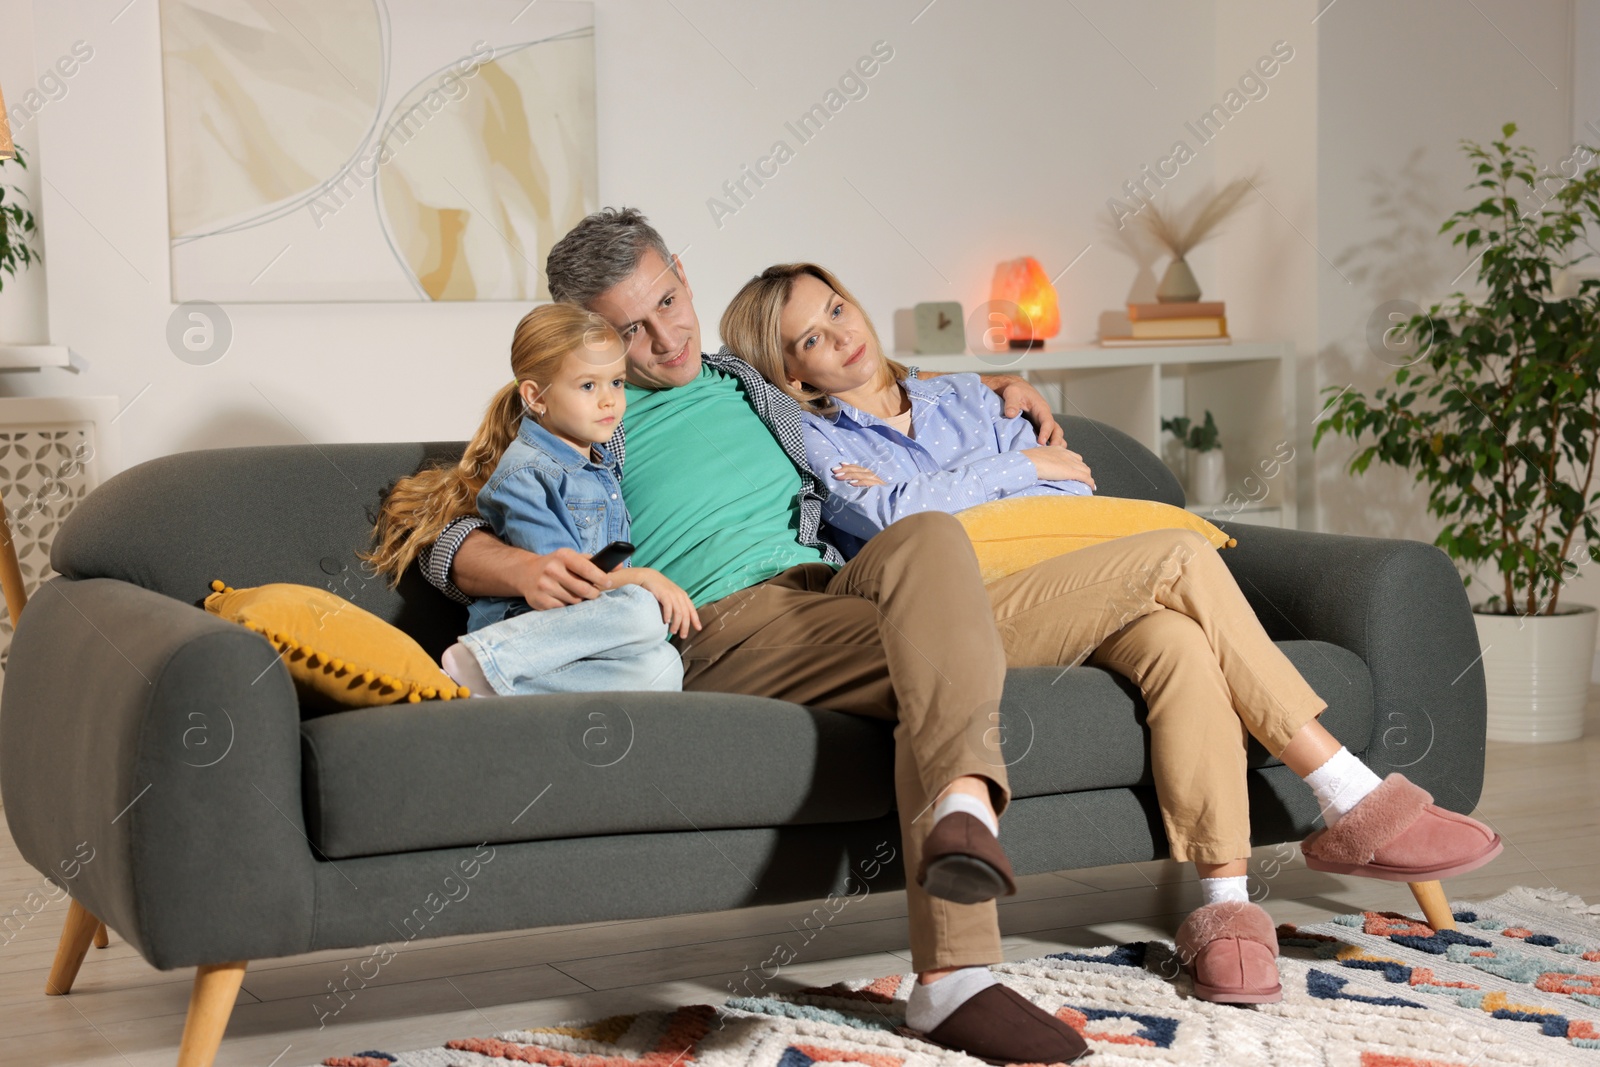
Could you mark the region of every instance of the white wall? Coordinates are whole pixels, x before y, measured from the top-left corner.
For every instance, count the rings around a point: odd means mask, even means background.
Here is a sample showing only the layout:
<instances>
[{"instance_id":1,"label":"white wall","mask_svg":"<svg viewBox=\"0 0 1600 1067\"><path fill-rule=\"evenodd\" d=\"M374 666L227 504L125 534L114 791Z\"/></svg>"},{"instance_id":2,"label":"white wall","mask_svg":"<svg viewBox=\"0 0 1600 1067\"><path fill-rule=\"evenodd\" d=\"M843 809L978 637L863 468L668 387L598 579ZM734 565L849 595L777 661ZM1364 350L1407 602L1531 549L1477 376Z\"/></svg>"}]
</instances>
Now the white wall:
<instances>
[{"instance_id":1,"label":"white wall","mask_svg":"<svg viewBox=\"0 0 1600 1067\"><path fill-rule=\"evenodd\" d=\"M1426 307L1457 289L1472 290L1475 270L1452 282L1472 259L1436 232L1448 215L1477 199L1465 187L1476 177L1458 148L1462 137L1483 143L1499 137L1502 123L1516 121L1519 139L1553 167L1565 157L1574 137L1574 5L1566 0L1477 0L1481 14L1452 0L1416 0L1401 6L1376 0L1341 0L1319 20L1318 227L1322 249L1339 269L1320 273L1318 366L1321 386L1353 384L1370 394L1394 368L1374 357L1365 340L1366 321L1378 305L1390 299L1407 299ZM1343 473L1354 447L1347 440L1328 438L1315 459L1322 529L1432 541L1441 523L1425 512L1426 492L1407 473L1376 465L1358 479ZM1600 599L1600 582L1581 578L1561 594L1566 602L1593 603ZM1469 589L1476 603L1494 590L1476 583ZM1591 80L1589 112L1600 118ZM1591 47L1599 28L1589 23ZM1596 5L1583 0L1591 19Z\"/></svg>"},{"instance_id":2,"label":"white wall","mask_svg":"<svg viewBox=\"0 0 1600 1067\"><path fill-rule=\"evenodd\" d=\"M1272 44L1283 41L1295 56L1270 83L1269 95L1246 106L1240 117L1251 121L1231 123L1217 142L1218 181L1253 175L1258 189L1217 241L1217 275L1226 280L1230 332L1239 337L1289 339L1297 346L1296 436L1292 463L1299 526L1316 528L1316 503L1310 443L1319 316L1317 283L1326 267L1318 253L1317 118L1320 56L1317 42L1318 0L1217 0L1216 75L1218 89L1232 88ZM1259 473L1261 462L1287 454L1277 450L1266 456L1228 456L1233 469ZM1262 481L1266 503L1278 502L1273 494L1287 492L1288 477Z\"/></svg>"},{"instance_id":3,"label":"white wall","mask_svg":"<svg viewBox=\"0 0 1600 1067\"><path fill-rule=\"evenodd\" d=\"M601 199L642 206L685 259L709 344L723 305L745 278L770 262L811 257L840 270L887 333L893 310L927 298L982 302L996 260L1032 253L1054 274L1091 242L1096 246L1061 280L1064 337L1092 338L1100 310L1126 301L1136 268L1097 236L1107 201L1144 164L1165 153L1185 122L1214 98L1211 6L1083 0L1078 4L977 5L947 0L859 5L842 0L762 7L725 0L597 0ZM0 58L0 78L12 103L36 74L82 39L95 54L19 137L43 161L50 341L71 346L92 364L83 376L54 371L0 378L7 393L114 393L126 402L150 385L118 421L127 464L176 450L253 443L463 438L506 371L506 345L522 305L231 305L233 347L219 363L196 368L174 358L164 339L170 313L157 3L125 4L0 1L0 26L34 26L32 35L8 32ZM759 156L878 39L895 49L862 98L849 104L734 216L715 226L705 201ZM0 307L0 338L44 339L9 303ZM1174 191L1186 197L1208 179L1212 160L1204 156L1186 169Z\"/></svg>"},{"instance_id":4,"label":"white wall","mask_svg":"<svg viewBox=\"0 0 1600 1067\"><path fill-rule=\"evenodd\" d=\"M1571 138L1574 143L1600 146L1600 0L1574 0L1572 61L1573 85L1571 112Z\"/></svg>"}]
</instances>

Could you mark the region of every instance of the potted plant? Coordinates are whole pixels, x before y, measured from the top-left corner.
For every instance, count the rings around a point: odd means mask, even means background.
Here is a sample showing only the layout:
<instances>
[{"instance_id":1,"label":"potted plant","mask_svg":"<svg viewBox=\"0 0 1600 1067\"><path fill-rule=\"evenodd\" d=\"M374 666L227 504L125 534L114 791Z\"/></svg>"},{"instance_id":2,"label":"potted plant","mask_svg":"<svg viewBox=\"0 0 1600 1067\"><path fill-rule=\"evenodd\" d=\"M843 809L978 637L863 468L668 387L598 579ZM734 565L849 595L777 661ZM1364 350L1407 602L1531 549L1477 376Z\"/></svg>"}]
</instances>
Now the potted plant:
<instances>
[{"instance_id":1,"label":"potted plant","mask_svg":"<svg viewBox=\"0 0 1600 1067\"><path fill-rule=\"evenodd\" d=\"M26 206L27 196L21 190L0 180L0 290L3 290L6 276L14 277L32 264L41 261L41 254L32 246L37 227L34 215ZM0 161L0 178L4 177L5 168L14 163L20 169L26 170L25 156L21 146L16 146L14 160Z\"/></svg>"},{"instance_id":2,"label":"potted plant","mask_svg":"<svg viewBox=\"0 0 1600 1067\"><path fill-rule=\"evenodd\" d=\"M1186 450L1190 503L1206 505L1221 503L1226 491L1224 460L1218 430L1211 412L1206 410L1202 424L1196 427L1186 415L1160 421L1162 429L1173 434Z\"/></svg>"},{"instance_id":3,"label":"potted plant","mask_svg":"<svg viewBox=\"0 0 1600 1067\"><path fill-rule=\"evenodd\" d=\"M1359 475L1375 460L1411 470L1429 486L1428 512L1446 521L1435 542L1461 566L1470 587L1472 567L1492 561L1500 574L1494 594L1474 606L1489 697L1489 738L1501 740L1556 741L1581 737L1596 631L1594 608L1560 606L1561 589L1590 559L1600 559L1595 466L1600 430L1600 279L1583 280L1570 295L1557 295L1559 273L1585 258L1585 228L1600 223L1600 170L1557 179L1538 167L1528 148L1510 143L1517 126L1508 123L1489 147L1463 141L1485 197L1441 225L1466 252L1480 251L1477 273L1481 296L1458 293L1402 324L1418 354L1369 399L1355 388L1340 392L1315 430L1314 445L1328 432L1370 442L1349 461L1349 472Z\"/></svg>"}]
</instances>

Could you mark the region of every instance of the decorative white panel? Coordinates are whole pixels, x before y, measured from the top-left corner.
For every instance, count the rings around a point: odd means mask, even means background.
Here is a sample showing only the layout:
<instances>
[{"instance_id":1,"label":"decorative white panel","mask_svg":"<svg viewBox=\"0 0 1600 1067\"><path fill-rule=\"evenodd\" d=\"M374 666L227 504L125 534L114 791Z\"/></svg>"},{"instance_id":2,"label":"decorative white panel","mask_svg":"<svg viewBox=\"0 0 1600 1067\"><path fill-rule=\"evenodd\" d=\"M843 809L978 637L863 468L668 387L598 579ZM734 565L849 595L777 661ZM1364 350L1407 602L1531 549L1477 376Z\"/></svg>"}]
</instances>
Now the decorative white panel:
<instances>
[{"instance_id":1,"label":"decorative white panel","mask_svg":"<svg viewBox=\"0 0 1600 1067\"><path fill-rule=\"evenodd\" d=\"M109 446L107 429L116 402L111 398L0 398L0 488L28 597L55 574L49 563L50 547L60 526L76 505L107 475ZM0 601L0 672L8 662L13 625L8 608Z\"/></svg>"}]
</instances>

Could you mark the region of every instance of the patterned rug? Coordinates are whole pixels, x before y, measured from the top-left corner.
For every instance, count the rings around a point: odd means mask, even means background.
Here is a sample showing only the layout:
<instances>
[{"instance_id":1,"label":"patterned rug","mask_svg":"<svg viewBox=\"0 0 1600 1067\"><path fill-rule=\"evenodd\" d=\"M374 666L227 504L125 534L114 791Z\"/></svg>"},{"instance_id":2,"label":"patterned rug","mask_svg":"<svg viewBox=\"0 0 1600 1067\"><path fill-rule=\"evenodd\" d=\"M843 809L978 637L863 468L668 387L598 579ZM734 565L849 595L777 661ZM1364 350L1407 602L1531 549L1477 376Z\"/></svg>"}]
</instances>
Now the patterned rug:
<instances>
[{"instance_id":1,"label":"patterned rug","mask_svg":"<svg viewBox=\"0 0 1600 1067\"><path fill-rule=\"evenodd\" d=\"M1454 905L1459 929L1439 932L1398 913L1359 912L1316 925L1280 927L1283 1003L1245 1008L1195 1001L1169 942L1142 942L1050 955L994 967L998 978L1081 1031L1093 1049L1096 1067L1130 1064L1323 1065L1327 1067L1489 1067L1501 1064L1600 1064L1600 909L1559 891L1518 888L1483 903ZM504 1067L519 1063L566 1067L808 1067L838 1063L880 1067L971 1067L981 1062L899 1035L912 976L893 975L774 995L731 999L720 1007L702 1005L450 1041L443 1047L396 1054L373 1050L323 1061L325 1067Z\"/></svg>"}]
</instances>

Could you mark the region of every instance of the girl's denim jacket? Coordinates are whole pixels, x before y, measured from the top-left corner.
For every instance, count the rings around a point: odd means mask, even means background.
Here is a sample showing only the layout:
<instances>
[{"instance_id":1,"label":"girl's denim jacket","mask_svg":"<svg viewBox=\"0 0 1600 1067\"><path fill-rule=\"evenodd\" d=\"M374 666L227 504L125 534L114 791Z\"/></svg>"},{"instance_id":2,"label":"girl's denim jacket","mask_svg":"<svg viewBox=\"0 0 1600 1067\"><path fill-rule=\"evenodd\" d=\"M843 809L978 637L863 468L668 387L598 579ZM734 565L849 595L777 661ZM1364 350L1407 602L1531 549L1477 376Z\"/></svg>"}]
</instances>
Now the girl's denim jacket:
<instances>
[{"instance_id":1,"label":"girl's denim jacket","mask_svg":"<svg viewBox=\"0 0 1600 1067\"><path fill-rule=\"evenodd\" d=\"M514 439L477 497L477 510L500 539L514 546L543 556L565 546L590 556L614 540L628 540L630 525L620 486L620 466L601 444L593 447L598 460L588 459L525 415ZM514 597L477 598L469 609L469 632L530 609L525 600Z\"/></svg>"}]
</instances>

